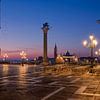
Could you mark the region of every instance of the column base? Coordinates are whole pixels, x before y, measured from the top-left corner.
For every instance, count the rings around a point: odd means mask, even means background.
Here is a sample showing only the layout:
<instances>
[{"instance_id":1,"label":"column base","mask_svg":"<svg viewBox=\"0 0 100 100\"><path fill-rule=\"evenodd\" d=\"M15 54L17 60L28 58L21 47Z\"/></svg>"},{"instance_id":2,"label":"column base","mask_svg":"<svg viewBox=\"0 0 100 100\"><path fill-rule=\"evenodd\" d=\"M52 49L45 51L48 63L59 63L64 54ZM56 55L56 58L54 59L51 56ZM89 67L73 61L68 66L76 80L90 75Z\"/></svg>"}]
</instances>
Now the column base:
<instances>
[{"instance_id":1,"label":"column base","mask_svg":"<svg viewBox=\"0 0 100 100\"><path fill-rule=\"evenodd\" d=\"M45 66L49 65L49 62L43 62L44 67Z\"/></svg>"}]
</instances>

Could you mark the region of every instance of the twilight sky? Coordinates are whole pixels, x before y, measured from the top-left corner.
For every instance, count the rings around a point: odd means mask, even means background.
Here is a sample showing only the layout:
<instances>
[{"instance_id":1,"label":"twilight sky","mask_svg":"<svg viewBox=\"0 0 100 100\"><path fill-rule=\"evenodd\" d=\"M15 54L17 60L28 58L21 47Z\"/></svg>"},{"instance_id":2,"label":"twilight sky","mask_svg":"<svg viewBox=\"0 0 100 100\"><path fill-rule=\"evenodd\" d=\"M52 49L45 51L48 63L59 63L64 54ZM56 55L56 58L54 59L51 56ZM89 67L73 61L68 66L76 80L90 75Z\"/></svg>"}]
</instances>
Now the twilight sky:
<instances>
[{"instance_id":1,"label":"twilight sky","mask_svg":"<svg viewBox=\"0 0 100 100\"><path fill-rule=\"evenodd\" d=\"M97 38L100 43L100 24L97 24L95 20L100 19L100 0L1 0L1 12L2 10L1 15L2 20L0 34L0 46L5 52L5 50L16 51L17 56L20 53L15 50L26 50L27 53L31 54L31 56L35 56L42 55L43 38L43 34L41 29L42 25L44 22L48 22L51 28L48 33L48 52L49 56L53 56L53 49L56 42L58 49L58 53L64 52L67 50L71 51L71 53L75 53L79 55L89 55L89 49L87 49L82 46L82 42L84 39L88 39L89 34L93 33ZM16 53L11 53L10 51L10 55L14 55ZM98 45L99 49L100 45Z\"/></svg>"}]
</instances>

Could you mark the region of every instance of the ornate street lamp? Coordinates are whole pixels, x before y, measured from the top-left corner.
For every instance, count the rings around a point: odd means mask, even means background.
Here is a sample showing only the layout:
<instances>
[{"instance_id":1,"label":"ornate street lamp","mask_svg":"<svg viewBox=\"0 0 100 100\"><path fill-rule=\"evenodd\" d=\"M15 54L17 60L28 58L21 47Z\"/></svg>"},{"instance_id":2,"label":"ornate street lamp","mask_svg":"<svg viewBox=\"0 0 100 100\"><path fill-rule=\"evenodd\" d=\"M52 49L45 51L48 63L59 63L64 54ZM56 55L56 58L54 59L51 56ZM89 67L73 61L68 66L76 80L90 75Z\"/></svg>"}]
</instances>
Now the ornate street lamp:
<instances>
[{"instance_id":1,"label":"ornate street lamp","mask_svg":"<svg viewBox=\"0 0 100 100\"><path fill-rule=\"evenodd\" d=\"M99 60L100 54L100 50L99 48L96 52L95 50L95 56L96 54Z\"/></svg>"},{"instance_id":2,"label":"ornate street lamp","mask_svg":"<svg viewBox=\"0 0 100 100\"><path fill-rule=\"evenodd\" d=\"M91 60L92 58L91 63L91 67L93 67L93 50L97 45L98 43L96 39L93 35L90 35L89 37L89 41L85 40L84 42L83 40L83 46L88 47L86 48L90 48L91 52Z\"/></svg>"},{"instance_id":3,"label":"ornate street lamp","mask_svg":"<svg viewBox=\"0 0 100 100\"><path fill-rule=\"evenodd\" d=\"M8 54L6 52L3 56L4 58L5 63L6 62L8 57Z\"/></svg>"},{"instance_id":4,"label":"ornate street lamp","mask_svg":"<svg viewBox=\"0 0 100 100\"><path fill-rule=\"evenodd\" d=\"M99 48L96 52L95 50L95 54L98 56L100 56L100 50Z\"/></svg>"},{"instance_id":5,"label":"ornate street lamp","mask_svg":"<svg viewBox=\"0 0 100 100\"><path fill-rule=\"evenodd\" d=\"M20 51L20 55L22 60L22 67L24 64L24 59L26 59L26 55L27 55L23 50L21 53Z\"/></svg>"}]
</instances>

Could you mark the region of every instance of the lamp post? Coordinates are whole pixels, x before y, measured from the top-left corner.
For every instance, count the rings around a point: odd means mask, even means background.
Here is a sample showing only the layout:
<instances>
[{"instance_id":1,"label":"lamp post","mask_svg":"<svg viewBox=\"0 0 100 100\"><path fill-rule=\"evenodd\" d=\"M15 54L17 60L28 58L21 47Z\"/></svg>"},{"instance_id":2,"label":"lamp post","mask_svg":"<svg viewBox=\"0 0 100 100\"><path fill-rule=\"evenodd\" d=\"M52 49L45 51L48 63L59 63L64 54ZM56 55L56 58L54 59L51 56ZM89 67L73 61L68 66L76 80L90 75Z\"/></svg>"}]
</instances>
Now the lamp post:
<instances>
[{"instance_id":1,"label":"lamp post","mask_svg":"<svg viewBox=\"0 0 100 100\"><path fill-rule=\"evenodd\" d=\"M99 48L96 52L95 50L95 54L98 56L100 56L100 50Z\"/></svg>"},{"instance_id":2,"label":"lamp post","mask_svg":"<svg viewBox=\"0 0 100 100\"><path fill-rule=\"evenodd\" d=\"M90 35L89 37L89 41L85 40L83 42L83 46L88 47L86 48L90 48L91 52L90 51L91 55L91 68L93 68L93 50L97 45L98 43L96 39L93 35Z\"/></svg>"},{"instance_id":3,"label":"lamp post","mask_svg":"<svg viewBox=\"0 0 100 100\"><path fill-rule=\"evenodd\" d=\"M24 59L26 59L26 54L23 50L21 53L20 51L20 55L22 60L22 66L24 66Z\"/></svg>"},{"instance_id":4,"label":"lamp post","mask_svg":"<svg viewBox=\"0 0 100 100\"><path fill-rule=\"evenodd\" d=\"M8 57L8 54L6 52L3 56L4 58L5 63L6 62Z\"/></svg>"},{"instance_id":5,"label":"lamp post","mask_svg":"<svg viewBox=\"0 0 100 100\"><path fill-rule=\"evenodd\" d=\"M100 54L100 50L99 48L96 52L95 50L95 56L96 54L99 60Z\"/></svg>"}]
</instances>

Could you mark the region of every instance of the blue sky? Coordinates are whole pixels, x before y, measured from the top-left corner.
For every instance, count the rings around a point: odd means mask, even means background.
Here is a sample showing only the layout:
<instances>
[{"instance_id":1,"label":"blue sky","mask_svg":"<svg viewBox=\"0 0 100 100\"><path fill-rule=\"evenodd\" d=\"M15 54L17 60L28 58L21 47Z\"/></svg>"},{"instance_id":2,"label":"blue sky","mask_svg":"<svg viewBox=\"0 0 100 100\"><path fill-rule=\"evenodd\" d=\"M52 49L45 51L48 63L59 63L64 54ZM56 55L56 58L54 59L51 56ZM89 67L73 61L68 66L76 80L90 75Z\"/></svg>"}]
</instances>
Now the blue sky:
<instances>
[{"instance_id":1,"label":"blue sky","mask_svg":"<svg viewBox=\"0 0 100 100\"><path fill-rule=\"evenodd\" d=\"M44 22L48 22L51 28L48 33L48 52L49 56L53 56L53 50L55 43L57 44L58 48L58 52L60 53L65 51L68 50L79 55L89 55L89 50L85 48L82 46L82 42L84 39L88 39L89 34L93 33L97 38L99 42L100 40L100 25L96 23L96 19L100 19L100 0L1 0L2 10L2 24L1 22L2 27L0 33L0 45L3 50L9 50L28 49L28 52L32 53L32 56L35 56L42 55L43 38L43 34L41 29L42 25ZM100 45L98 45L99 49Z\"/></svg>"}]
</instances>

